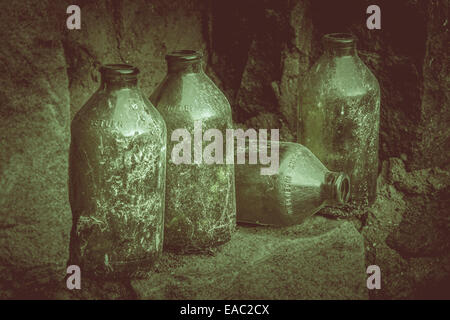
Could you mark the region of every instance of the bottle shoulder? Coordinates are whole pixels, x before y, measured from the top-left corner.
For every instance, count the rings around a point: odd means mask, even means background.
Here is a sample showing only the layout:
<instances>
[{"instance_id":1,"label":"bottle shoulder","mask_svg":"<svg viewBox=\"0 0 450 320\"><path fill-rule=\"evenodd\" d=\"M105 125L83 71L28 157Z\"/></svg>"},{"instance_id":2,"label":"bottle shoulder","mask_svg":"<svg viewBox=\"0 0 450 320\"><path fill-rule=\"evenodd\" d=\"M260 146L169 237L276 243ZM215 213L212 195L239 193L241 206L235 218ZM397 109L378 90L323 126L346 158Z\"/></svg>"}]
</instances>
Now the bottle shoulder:
<instances>
[{"instance_id":1,"label":"bottle shoulder","mask_svg":"<svg viewBox=\"0 0 450 320\"><path fill-rule=\"evenodd\" d=\"M379 93L379 85L375 76L372 72L357 55L353 56L348 56L331 58L323 55L311 68L302 82L301 87L302 96L317 97L325 98L330 97L351 97L362 96L373 93Z\"/></svg>"},{"instance_id":2,"label":"bottle shoulder","mask_svg":"<svg viewBox=\"0 0 450 320\"><path fill-rule=\"evenodd\" d=\"M73 133L84 134L88 132L115 131L119 134L129 135L134 134L154 133L164 135L166 134L166 127L165 122L162 116L146 97L138 90L123 90L112 92L97 90L93 95L76 114L71 124L71 129Z\"/></svg>"},{"instance_id":3,"label":"bottle shoulder","mask_svg":"<svg viewBox=\"0 0 450 320\"><path fill-rule=\"evenodd\" d=\"M150 100L161 113L166 121L170 121L174 118L183 118L188 122L193 119L216 118L231 118L231 108L229 103L225 96L209 77L203 73L191 73L193 74L175 75L171 75L167 76L150 97Z\"/></svg>"}]
</instances>

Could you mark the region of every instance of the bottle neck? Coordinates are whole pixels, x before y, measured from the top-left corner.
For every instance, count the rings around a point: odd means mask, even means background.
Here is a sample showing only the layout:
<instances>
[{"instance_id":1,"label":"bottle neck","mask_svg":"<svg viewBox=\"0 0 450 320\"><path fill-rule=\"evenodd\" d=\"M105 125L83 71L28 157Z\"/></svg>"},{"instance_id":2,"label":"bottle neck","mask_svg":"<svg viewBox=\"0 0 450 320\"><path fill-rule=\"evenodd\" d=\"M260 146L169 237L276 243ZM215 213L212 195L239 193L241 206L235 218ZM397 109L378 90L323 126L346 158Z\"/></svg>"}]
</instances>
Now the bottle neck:
<instances>
[{"instance_id":1,"label":"bottle neck","mask_svg":"<svg viewBox=\"0 0 450 320\"><path fill-rule=\"evenodd\" d=\"M134 89L138 87L138 82L137 78L131 79L114 78L104 77L102 75L101 81L100 88L104 90L118 90L127 88L132 89Z\"/></svg>"},{"instance_id":2,"label":"bottle neck","mask_svg":"<svg viewBox=\"0 0 450 320\"><path fill-rule=\"evenodd\" d=\"M323 37L322 40L324 48L326 54L336 57L347 56L353 56L357 55L356 43L356 39L353 35L344 33L334 33L332 34L328 34Z\"/></svg>"},{"instance_id":3,"label":"bottle neck","mask_svg":"<svg viewBox=\"0 0 450 320\"><path fill-rule=\"evenodd\" d=\"M117 90L125 88L137 88L138 84L138 80L137 75L139 74L139 70L135 67L130 65L120 64L108 64L110 65L105 65L100 68L101 78L101 83L100 88L106 90Z\"/></svg>"},{"instance_id":4,"label":"bottle neck","mask_svg":"<svg viewBox=\"0 0 450 320\"><path fill-rule=\"evenodd\" d=\"M191 50L180 50L172 52L166 56L167 65L169 74L178 73L203 73L202 66L202 54L199 52Z\"/></svg>"},{"instance_id":5,"label":"bottle neck","mask_svg":"<svg viewBox=\"0 0 450 320\"><path fill-rule=\"evenodd\" d=\"M330 56L335 57L352 56L356 56L357 54L356 46L351 46L353 47L331 47L325 48L325 52Z\"/></svg>"},{"instance_id":6,"label":"bottle neck","mask_svg":"<svg viewBox=\"0 0 450 320\"><path fill-rule=\"evenodd\" d=\"M168 61L167 68L169 74L176 73L201 73L202 71L202 66L201 61Z\"/></svg>"},{"instance_id":7,"label":"bottle neck","mask_svg":"<svg viewBox=\"0 0 450 320\"><path fill-rule=\"evenodd\" d=\"M325 177L325 180L323 184L323 197L328 205L343 205L347 203L349 199L350 195L350 180L347 174L340 172L328 172Z\"/></svg>"}]
</instances>

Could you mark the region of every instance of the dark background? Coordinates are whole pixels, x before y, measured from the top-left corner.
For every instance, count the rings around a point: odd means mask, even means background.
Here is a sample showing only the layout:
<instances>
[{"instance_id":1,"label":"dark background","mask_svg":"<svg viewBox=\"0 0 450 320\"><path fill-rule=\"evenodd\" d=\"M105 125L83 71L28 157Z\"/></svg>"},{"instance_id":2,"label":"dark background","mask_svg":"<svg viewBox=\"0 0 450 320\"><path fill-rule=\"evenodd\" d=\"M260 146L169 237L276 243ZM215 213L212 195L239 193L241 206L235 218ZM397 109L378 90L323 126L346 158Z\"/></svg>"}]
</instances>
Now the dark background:
<instances>
[{"instance_id":1,"label":"dark background","mask_svg":"<svg viewBox=\"0 0 450 320\"><path fill-rule=\"evenodd\" d=\"M2 1L0 5L0 286L0 297L55 297L52 282L63 274L67 259L71 216L67 193L67 166L71 119L99 85L98 66L104 63L129 63L140 67L141 89L148 97L165 75L165 54L176 49L196 49L205 52L205 70L227 96L232 107L234 120L238 126L256 128L279 128L283 140L295 141L295 115L298 87L306 72L321 54L320 38L326 32L351 32L357 36L360 56L378 78L381 87L380 170L377 203L351 221L364 238L366 265L378 264L382 271L382 290L370 292L370 298L448 298L450 287L449 145L450 131L448 57L448 1L424 0L373 1L277 0L206 1L195 0L163 1L79 0L75 2L61 1ZM106 289L97 287L89 297L136 297L131 287L113 284ZM74 3L81 7L81 30L66 30L66 7ZM381 30L368 30L366 9L371 3L381 6ZM49 287L45 295L37 288Z\"/></svg>"}]
</instances>

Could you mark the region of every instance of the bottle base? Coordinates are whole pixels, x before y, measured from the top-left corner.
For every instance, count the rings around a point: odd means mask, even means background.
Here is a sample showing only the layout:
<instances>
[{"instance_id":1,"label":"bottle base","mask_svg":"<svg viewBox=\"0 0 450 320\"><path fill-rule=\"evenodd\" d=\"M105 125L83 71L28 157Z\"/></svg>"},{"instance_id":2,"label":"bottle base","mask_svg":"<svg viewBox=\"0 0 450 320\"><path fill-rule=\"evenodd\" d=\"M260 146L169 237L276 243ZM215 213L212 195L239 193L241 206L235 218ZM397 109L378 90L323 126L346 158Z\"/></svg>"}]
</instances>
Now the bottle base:
<instances>
[{"instance_id":1,"label":"bottle base","mask_svg":"<svg viewBox=\"0 0 450 320\"><path fill-rule=\"evenodd\" d=\"M223 245L231 240L231 234L224 236L208 241L197 241L194 243L185 244L188 242L186 241L181 241L174 243L164 244L163 250L166 251L177 254L211 254L212 250Z\"/></svg>"},{"instance_id":2,"label":"bottle base","mask_svg":"<svg viewBox=\"0 0 450 320\"><path fill-rule=\"evenodd\" d=\"M94 266L87 263L81 264L80 267L82 273L82 277L86 277L92 279L115 280L127 278L145 278L157 261L160 255L158 252L154 254L140 259L124 261L119 261L103 265Z\"/></svg>"}]
</instances>

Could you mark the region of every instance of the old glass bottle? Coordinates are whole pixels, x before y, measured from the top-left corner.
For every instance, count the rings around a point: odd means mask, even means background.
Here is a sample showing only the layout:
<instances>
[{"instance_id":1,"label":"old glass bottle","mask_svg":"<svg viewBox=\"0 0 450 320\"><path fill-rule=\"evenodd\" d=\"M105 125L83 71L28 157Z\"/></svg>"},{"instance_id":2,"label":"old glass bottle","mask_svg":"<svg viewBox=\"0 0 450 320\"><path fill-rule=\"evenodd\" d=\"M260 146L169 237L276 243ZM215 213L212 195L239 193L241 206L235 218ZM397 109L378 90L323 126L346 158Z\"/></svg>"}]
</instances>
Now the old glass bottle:
<instances>
[{"instance_id":1,"label":"old glass bottle","mask_svg":"<svg viewBox=\"0 0 450 320\"><path fill-rule=\"evenodd\" d=\"M274 143L278 143L279 163L279 168L277 172L271 175L261 175L261 169L266 165L256 164L235 164L236 172L236 195L237 221L247 223L280 226L299 224L325 206L339 206L344 204L348 201L350 189L350 181L348 175L342 172L330 172L312 152L305 147L297 143L283 142L273 142L268 144L267 154L277 151L272 147ZM246 159L248 159L248 145L246 151Z\"/></svg>"},{"instance_id":2,"label":"old glass bottle","mask_svg":"<svg viewBox=\"0 0 450 320\"><path fill-rule=\"evenodd\" d=\"M79 265L84 274L109 277L124 276L132 276L148 269L161 252L163 241L163 227L166 147L166 126L161 116L139 89L137 78L139 70L131 65L106 65L101 68L101 86L75 116L71 126L72 136L70 152L70 199L74 221L71 242L71 258L74 263Z\"/></svg>"},{"instance_id":3,"label":"old glass bottle","mask_svg":"<svg viewBox=\"0 0 450 320\"><path fill-rule=\"evenodd\" d=\"M330 170L343 171L348 173L352 182L352 186L350 203L356 207L360 207L372 204L376 196L376 183L378 168L379 120L380 112L380 92L378 83L375 77L358 56L355 43L356 39L351 34L328 34L323 37L325 52L307 74L300 91L300 98L298 110L298 124L297 141L309 148Z\"/></svg>"},{"instance_id":4,"label":"old glass bottle","mask_svg":"<svg viewBox=\"0 0 450 320\"><path fill-rule=\"evenodd\" d=\"M179 141L172 141L171 136L175 129L185 129L193 136L195 122L201 123L204 132L209 129L215 129L220 130L225 138L226 128L232 128L231 108L225 96L202 70L202 56L199 52L188 50L182 50L170 53L166 57L168 72L165 78L150 98L165 120L167 125L169 139L168 143L165 230L164 248L177 252L202 252L229 240L236 224L235 203L234 165L227 164L207 164L203 161L194 162L194 154L191 163L174 164L171 156L174 145ZM202 141L202 148L209 143ZM196 149L193 141L192 148Z\"/></svg>"}]
</instances>

